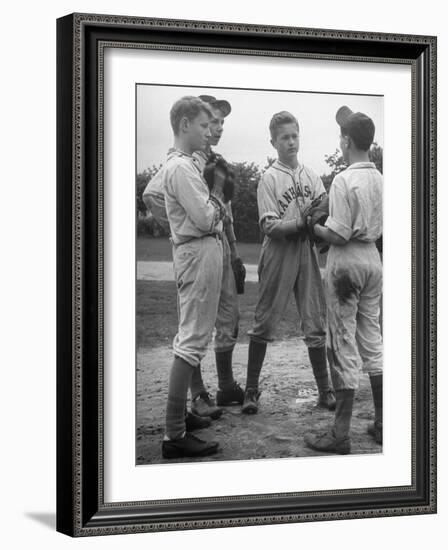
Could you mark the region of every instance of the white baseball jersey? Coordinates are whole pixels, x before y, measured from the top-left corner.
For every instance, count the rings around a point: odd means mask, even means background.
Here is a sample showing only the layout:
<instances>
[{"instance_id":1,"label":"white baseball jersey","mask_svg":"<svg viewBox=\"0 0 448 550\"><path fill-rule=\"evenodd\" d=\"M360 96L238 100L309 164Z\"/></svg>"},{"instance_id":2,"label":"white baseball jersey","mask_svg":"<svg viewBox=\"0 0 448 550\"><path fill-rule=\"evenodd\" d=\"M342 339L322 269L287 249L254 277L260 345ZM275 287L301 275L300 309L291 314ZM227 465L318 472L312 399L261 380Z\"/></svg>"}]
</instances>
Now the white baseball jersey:
<instances>
[{"instance_id":1,"label":"white baseball jersey","mask_svg":"<svg viewBox=\"0 0 448 550\"><path fill-rule=\"evenodd\" d=\"M152 186L150 181L144 193L146 199L157 197L160 210L165 206L173 243L178 244L185 242L193 238L199 238L210 233L221 233L223 228L221 220L222 212L210 198L209 190L192 156L180 151L173 149L169 152L167 161L158 173ZM164 202L160 195L163 191ZM154 200L150 203L152 208Z\"/></svg>"},{"instance_id":2,"label":"white baseball jersey","mask_svg":"<svg viewBox=\"0 0 448 550\"><path fill-rule=\"evenodd\" d=\"M382 191L383 183L381 174L372 162L359 162L351 165L345 170L334 178L330 191L330 205L329 216L325 224L328 227L346 240L356 240L364 242L375 242L382 234L382 220L383 198Z\"/></svg>"}]
</instances>

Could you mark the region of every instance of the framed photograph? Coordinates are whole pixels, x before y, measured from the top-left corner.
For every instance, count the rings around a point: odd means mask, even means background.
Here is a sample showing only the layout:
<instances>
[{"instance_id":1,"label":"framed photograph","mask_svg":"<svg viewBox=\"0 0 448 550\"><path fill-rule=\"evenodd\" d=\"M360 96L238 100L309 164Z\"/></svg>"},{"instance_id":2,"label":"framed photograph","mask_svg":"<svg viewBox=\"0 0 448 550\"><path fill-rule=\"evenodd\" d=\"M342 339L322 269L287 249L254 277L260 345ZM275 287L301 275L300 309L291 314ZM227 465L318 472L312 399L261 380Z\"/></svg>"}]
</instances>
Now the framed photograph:
<instances>
[{"instance_id":1,"label":"framed photograph","mask_svg":"<svg viewBox=\"0 0 448 550\"><path fill-rule=\"evenodd\" d=\"M436 513L436 37L81 14L73 14L57 20L58 361L57 530L71 536L80 536Z\"/></svg>"}]
</instances>

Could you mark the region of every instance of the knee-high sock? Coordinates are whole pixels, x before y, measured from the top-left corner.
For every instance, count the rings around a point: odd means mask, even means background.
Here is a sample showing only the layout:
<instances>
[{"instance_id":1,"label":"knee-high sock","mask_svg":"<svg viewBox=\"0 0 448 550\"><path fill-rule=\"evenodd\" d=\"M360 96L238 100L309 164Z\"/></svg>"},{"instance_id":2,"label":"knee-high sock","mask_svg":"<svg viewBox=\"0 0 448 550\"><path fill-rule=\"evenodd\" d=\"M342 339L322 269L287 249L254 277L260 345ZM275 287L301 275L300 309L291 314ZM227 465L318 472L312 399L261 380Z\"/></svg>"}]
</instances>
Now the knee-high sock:
<instances>
[{"instance_id":1,"label":"knee-high sock","mask_svg":"<svg viewBox=\"0 0 448 550\"><path fill-rule=\"evenodd\" d=\"M191 378L191 386L190 384L191 392L191 396L192 400L193 400L202 393L206 393L207 391L204 384L202 377L201 369L201 365L196 366L194 369Z\"/></svg>"},{"instance_id":2,"label":"knee-high sock","mask_svg":"<svg viewBox=\"0 0 448 550\"><path fill-rule=\"evenodd\" d=\"M375 408L375 420L382 423L383 417L383 411L382 413L383 405L383 378L382 373L378 375L369 375L374 404Z\"/></svg>"},{"instance_id":3,"label":"knee-high sock","mask_svg":"<svg viewBox=\"0 0 448 550\"><path fill-rule=\"evenodd\" d=\"M219 388L221 390L226 390L232 388L234 383L233 373L232 366L232 359L233 349L228 351L218 352L218 350L215 354Z\"/></svg>"},{"instance_id":4,"label":"knee-high sock","mask_svg":"<svg viewBox=\"0 0 448 550\"><path fill-rule=\"evenodd\" d=\"M248 359L247 374L246 389L251 388L258 389L258 384L260 372L262 367L266 352L267 343L259 342L251 339L249 344Z\"/></svg>"},{"instance_id":5,"label":"knee-high sock","mask_svg":"<svg viewBox=\"0 0 448 550\"><path fill-rule=\"evenodd\" d=\"M349 389L347 390L336 390L336 408L335 415L334 434L337 439L343 439L349 437L350 427L352 415L354 396L354 390Z\"/></svg>"},{"instance_id":6,"label":"knee-high sock","mask_svg":"<svg viewBox=\"0 0 448 550\"><path fill-rule=\"evenodd\" d=\"M166 436L170 439L177 439L183 436L185 429L185 410L187 399L188 390L192 374L194 367L179 357L175 356L170 373L166 414Z\"/></svg>"},{"instance_id":7,"label":"knee-high sock","mask_svg":"<svg viewBox=\"0 0 448 550\"><path fill-rule=\"evenodd\" d=\"M326 346L316 348L308 348L308 353L316 383L320 394L325 393L330 389L329 382L328 372L327 368L326 351Z\"/></svg>"}]
</instances>

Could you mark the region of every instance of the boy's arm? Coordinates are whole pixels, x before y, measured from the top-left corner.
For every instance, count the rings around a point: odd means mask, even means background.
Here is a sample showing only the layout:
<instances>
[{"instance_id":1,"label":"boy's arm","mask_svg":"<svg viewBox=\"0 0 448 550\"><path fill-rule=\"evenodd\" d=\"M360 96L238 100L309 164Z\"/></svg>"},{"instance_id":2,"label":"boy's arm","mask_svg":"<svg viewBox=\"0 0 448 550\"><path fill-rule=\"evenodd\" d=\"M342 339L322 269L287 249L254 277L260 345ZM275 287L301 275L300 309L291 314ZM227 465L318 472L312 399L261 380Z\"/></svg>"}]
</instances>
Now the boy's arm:
<instances>
[{"instance_id":1,"label":"boy's arm","mask_svg":"<svg viewBox=\"0 0 448 550\"><path fill-rule=\"evenodd\" d=\"M172 177L172 189L179 203L197 228L206 233L214 231L225 214L224 208L217 198L209 196L208 189L194 166L179 165L176 169Z\"/></svg>"},{"instance_id":2,"label":"boy's arm","mask_svg":"<svg viewBox=\"0 0 448 550\"><path fill-rule=\"evenodd\" d=\"M263 233L274 239L282 239L289 235L298 233L304 226L304 222L300 215L295 219L281 220L278 204L273 189L276 181L268 174L264 174L260 181L257 191L257 197L260 221L260 226Z\"/></svg>"},{"instance_id":3,"label":"boy's arm","mask_svg":"<svg viewBox=\"0 0 448 550\"><path fill-rule=\"evenodd\" d=\"M352 218L345 181L341 174L334 179L330 189L329 200L329 215L324 226L316 225L314 231L316 235L331 244L342 246L346 244L350 239L352 235Z\"/></svg>"},{"instance_id":4,"label":"boy's arm","mask_svg":"<svg viewBox=\"0 0 448 550\"><path fill-rule=\"evenodd\" d=\"M340 246L346 245L348 241L342 237L338 234L327 227L317 224L313 228L315 236L322 239L328 243Z\"/></svg>"},{"instance_id":5,"label":"boy's arm","mask_svg":"<svg viewBox=\"0 0 448 550\"><path fill-rule=\"evenodd\" d=\"M302 219L298 217L292 220L282 220L274 218L266 217L261 221L261 228L263 232L270 237L274 239L283 239L289 235L298 234L299 232L305 225Z\"/></svg>"}]
</instances>

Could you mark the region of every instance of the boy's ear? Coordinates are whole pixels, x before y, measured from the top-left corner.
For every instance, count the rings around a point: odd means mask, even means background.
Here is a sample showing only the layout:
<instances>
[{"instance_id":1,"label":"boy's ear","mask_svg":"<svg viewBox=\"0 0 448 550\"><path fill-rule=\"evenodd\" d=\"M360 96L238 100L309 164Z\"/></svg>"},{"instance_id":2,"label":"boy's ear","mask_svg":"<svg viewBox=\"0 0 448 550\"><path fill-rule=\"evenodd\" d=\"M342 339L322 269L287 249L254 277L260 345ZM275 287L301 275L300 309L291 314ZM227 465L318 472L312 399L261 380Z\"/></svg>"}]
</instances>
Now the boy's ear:
<instances>
[{"instance_id":1,"label":"boy's ear","mask_svg":"<svg viewBox=\"0 0 448 550\"><path fill-rule=\"evenodd\" d=\"M275 148L275 143L274 145L275 142L271 137L270 141L271 145Z\"/></svg>"},{"instance_id":2,"label":"boy's ear","mask_svg":"<svg viewBox=\"0 0 448 550\"><path fill-rule=\"evenodd\" d=\"M182 117L182 118L179 124L179 130L184 132L188 130L190 121L189 120L187 117Z\"/></svg>"}]
</instances>

